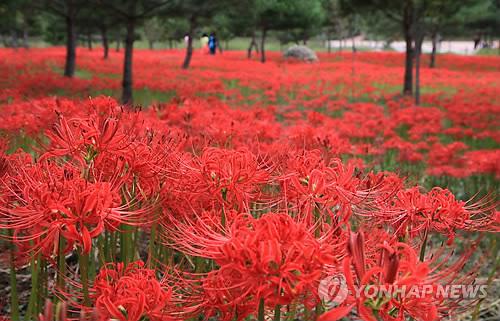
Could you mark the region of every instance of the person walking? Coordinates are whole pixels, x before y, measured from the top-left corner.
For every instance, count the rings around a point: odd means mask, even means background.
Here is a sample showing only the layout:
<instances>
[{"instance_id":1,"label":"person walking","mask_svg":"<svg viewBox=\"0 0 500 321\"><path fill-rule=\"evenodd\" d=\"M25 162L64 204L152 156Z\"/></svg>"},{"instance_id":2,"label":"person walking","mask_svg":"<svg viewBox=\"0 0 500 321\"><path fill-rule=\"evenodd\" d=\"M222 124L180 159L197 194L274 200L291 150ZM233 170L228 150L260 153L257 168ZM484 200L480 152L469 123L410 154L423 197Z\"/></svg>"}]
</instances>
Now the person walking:
<instances>
[{"instance_id":1,"label":"person walking","mask_svg":"<svg viewBox=\"0 0 500 321\"><path fill-rule=\"evenodd\" d=\"M209 50L211 55L215 55L216 54L217 44L217 39L215 35L215 33L211 33L209 38L208 43Z\"/></svg>"}]
</instances>

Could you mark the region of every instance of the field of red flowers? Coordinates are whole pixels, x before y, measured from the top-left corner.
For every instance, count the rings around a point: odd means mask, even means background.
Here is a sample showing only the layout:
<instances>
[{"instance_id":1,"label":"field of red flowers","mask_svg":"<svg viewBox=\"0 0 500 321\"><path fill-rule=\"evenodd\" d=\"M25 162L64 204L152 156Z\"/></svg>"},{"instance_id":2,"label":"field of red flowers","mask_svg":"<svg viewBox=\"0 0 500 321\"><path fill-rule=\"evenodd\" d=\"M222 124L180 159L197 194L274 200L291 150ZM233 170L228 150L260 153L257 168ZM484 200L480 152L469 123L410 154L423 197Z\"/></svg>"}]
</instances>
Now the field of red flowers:
<instances>
[{"instance_id":1,"label":"field of red flowers","mask_svg":"<svg viewBox=\"0 0 500 321\"><path fill-rule=\"evenodd\" d=\"M421 70L423 98L421 107L400 95L403 71L403 55L396 53L353 53L320 54L317 65L282 60L278 53L271 54L266 64L246 59L244 52L229 52L216 56L195 54L190 71L180 69L183 51L137 50L134 57L134 85L137 108L122 107L113 97L119 97L122 53L113 53L104 61L99 50L78 49L76 79L63 78L64 48L23 50L0 49L0 224L3 248L0 266L6 271L3 310L10 320L89 320L152 321L209 319L220 320L309 320L332 321L344 318L367 320L456 320L465 313L475 319L491 314L488 297L449 295L438 290L447 285L485 285L491 299L497 278L497 233L500 229L497 195L500 175L500 58L439 55L438 68ZM358 290L389 286L423 289L425 296L399 292L374 296Z\"/></svg>"}]
</instances>

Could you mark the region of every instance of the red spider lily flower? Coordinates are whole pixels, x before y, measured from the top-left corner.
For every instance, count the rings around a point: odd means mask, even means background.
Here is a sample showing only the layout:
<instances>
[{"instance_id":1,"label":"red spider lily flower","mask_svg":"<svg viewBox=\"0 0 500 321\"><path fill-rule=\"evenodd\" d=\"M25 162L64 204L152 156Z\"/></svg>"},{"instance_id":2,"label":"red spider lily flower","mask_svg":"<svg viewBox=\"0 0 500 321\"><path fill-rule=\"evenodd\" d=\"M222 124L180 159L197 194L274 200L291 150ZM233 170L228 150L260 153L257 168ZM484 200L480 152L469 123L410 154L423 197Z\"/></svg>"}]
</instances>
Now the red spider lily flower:
<instances>
[{"instance_id":1,"label":"red spider lily flower","mask_svg":"<svg viewBox=\"0 0 500 321\"><path fill-rule=\"evenodd\" d=\"M146 206L137 210L131 210L132 203L123 204L120 195L120 185L116 186L109 182L90 182L82 178L79 170L67 164L61 166L51 162L41 162L18 169L17 174L2 182L13 181L18 186L10 188L12 201L1 208L0 215L0 227L14 230L14 240L23 248L37 250L41 250L46 257L57 254L58 249L59 237L63 237L68 241L65 252L70 251L74 244L80 246L84 253L89 253L92 244L91 240L107 229L114 230L121 223L136 225L148 223L146 216L150 208Z\"/></svg>"},{"instance_id":2,"label":"red spider lily flower","mask_svg":"<svg viewBox=\"0 0 500 321\"><path fill-rule=\"evenodd\" d=\"M226 271L214 270L205 275L191 275L184 273L183 277L177 283L179 290L177 291L183 299L181 303L182 309L178 314L185 319L196 317L202 314L208 317L215 316L223 321L238 320L243 320L256 311L258 303L255 297L250 295L250 292L245 293L239 286L238 280L242 275L234 271Z\"/></svg>"},{"instance_id":3,"label":"red spider lily flower","mask_svg":"<svg viewBox=\"0 0 500 321\"><path fill-rule=\"evenodd\" d=\"M248 210L250 201L255 200L261 194L260 187L264 185L268 182L270 169L265 167L265 164L260 164L252 152L244 150L237 151L214 148L206 148L201 156L195 169L191 174L196 176L198 181L196 188L197 191L206 193L216 199L220 204L224 204L228 208L233 207L238 210L243 211Z\"/></svg>"},{"instance_id":4,"label":"red spider lily flower","mask_svg":"<svg viewBox=\"0 0 500 321\"><path fill-rule=\"evenodd\" d=\"M67 120L62 114L58 114L58 122L54 125L53 129L46 132L46 136L50 139L50 144L47 151L41 158L56 156L70 156L83 165L92 160L99 154L104 153L118 155L125 155L129 143L134 135L132 131L124 126L119 117L129 115L116 113L109 107L104 115L97 114L97 110L91 110L87 117L74 118Z\"/></svg>"},{"instance_id":5,"label":"red spider lily flower","mask_svg":"<svg viewBox=\"0 0 500 321\"><path fill-rule=\"evenodd\" d=\"M364 191L360 189L360 180L354 174L354 167L343 165L339 159L333 159L328 166L325 165L318 152L310 151L291 159L287 168L280 178L283 200L286 209L291 208L305 217L301 218L305 220L310 224L316 220L314 211L324 212L328 212L330 216L339 221L345 222L349 218L352 213L353 208L369 201L367 195L368 191Z\"/></svg>"},{"instance_id":6,"label":"red spider lily flower","mask_svg":"<svg viewBox=\"0 0 500 321\"><path fill-rule=\"evenodd\" d=\"M379 210L374 210L370 215L377 222L390 225L398 236L404 237L408 236L412 238L417 235L424 235L432 230L448 236L451 242L457 230L480 231L499 231L500 227L500 223L495 216L494 205L484 206L480 204L468 204L468 202L457 200L450 191L436 187L426 194L421 193L418 187L399 191L393 199L382 203Z\"/></svg>"},{"instance_id":7,"label":"red spider lily flower","mask_svg":"<svg viewBox=\"0 0 500 321\"><path fill-rule=\"evenodd\" d=\"M464 309L461 297L448 297L439 290L451 284L467 285L473 283L477 272L476 268L461 276L465 264L470 258L476 247L466 252L458 259L453 261L450 254L442 256L443 251L436 252L430 260L420 261L415 250L406 244L398 242L379 244L371 257L365 257L366 243L362 232L352 233L348 244L349 255L345 257L343 262L345 279L349 292L346 300L320 317L319 321L332 321L339 320L347 315L355 308L361 320L372 321L380 320L389 321L402 321L410 317L415 320L429 321L438 320L447 315Z\"/></svg>"},{"instance_id":8,"label":"red spider lily flower","mask_svg":"<svg viewBox=\"0 0 500 321\"><path fill-rule=\"evenodd\" d=\"M46 135L50 141L40 159L51 159L64 156L76 166L86 169L86 178L90 180L99 181L121 180L134 197L152 198L159 191L162 179L169 168L173 168L172 162L175 158L180 145L177 141L161 135L157 135L150 129L140 127L145 121L142 114L130 112L121 111L116 102L100 99L91 100L90 106L86 106L87 115L68 119L63 114L58 114L58 120L53 129L47 131Z\"/></svg>"},{"instance_id":9,"label":"red spider lily flower","mask_svg":"<svg viewBox=\"0 0 500 321\"><path fill-rule=\"evenodd\" d=\"M93 297L95 308L99 315L100 320L116 319L122 321L138 321L147 318L152 321L167 321L176 320L170 314L170 307L172 296L172 289L156 279L156 270L145 268L143 261L137 261L129 264L125 267L123 263L113 264L109 264L100 269L99 273L96 278L93 289L94 292Z\"/></svg>"},{"instance_id":10,"label":"red spider lily flower","mask_svg":"<svg viewBox=\"0 0 500 321\"><path fill-rule=\"evenodd\" d=\"M186 226L192 236L181 241L180 237L176 237L176 244L182 243L180 249L190 254L212 259L221 268L208 274L204 283L206 295L198 295L199 298L207 298L203 302L195 304L207 309L217 302L217 310L227 318L238 309L238 318L245 318L242 310L255 310L261 298L269 308L279 304L287 304L300 299L302 304L312 307L319 302L317 288L325 269L336 262L342 254L343 243L341 238L334 243L329 243L332 239L331 234L341 235L340 231L333 229L316 239L314 235L314 229L308 227L303 223L296 223L290 215L268 213L257 219L244 214L236 217L225 235L218 233L211 229L194 228Z\"/></svg>"}]
</instances>

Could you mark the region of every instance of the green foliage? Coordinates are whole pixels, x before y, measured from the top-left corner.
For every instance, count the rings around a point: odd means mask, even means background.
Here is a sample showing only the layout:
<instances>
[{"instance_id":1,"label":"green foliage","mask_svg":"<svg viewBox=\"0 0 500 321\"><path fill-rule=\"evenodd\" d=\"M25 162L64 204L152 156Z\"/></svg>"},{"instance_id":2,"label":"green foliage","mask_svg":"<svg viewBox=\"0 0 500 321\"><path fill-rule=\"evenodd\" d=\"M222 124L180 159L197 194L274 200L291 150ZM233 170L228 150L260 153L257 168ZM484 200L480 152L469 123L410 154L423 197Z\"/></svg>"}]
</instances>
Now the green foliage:
<instances>
[{"instance_id":1,"label":"green foliage","mask_svg":"<svg viewBox=\"0 0 500 321\"><path fill-rule=\"evenodd\" d=\"M28 35L40 35L41 20L39 16L35 14L35 6L33 2L26 0L2 0L0 3L0 36L4 36L8 35L10 39L3 37L3 42L5 46L19 46L18 38L23 38L23 46L28 46L27 41Z\"/></svg>"},{"instance_id":2,"label":"green foliage","mask_svg":"<svg viewBox=\"0 0 500 321\"><path fill-rule=\"evenodd\" d=\"M465 30L461 32L480 32L488 34L488 35L498 37L500 34L500 1L496 0L476 0L471 2L466 6L462 6L454 16L454 18L458 26L462 25Z\"/></svg>"},{"instance_id":3,"label":"green foliage","mask_svg":"<svg viewBox=\"0 0 500 321\"><path fill-rule=\"evenodd\" d=\"M303 29L305 29L321 25L324 18L324 13L322 10L321 1L317 0L306 1L296 0L255 0L255 11L256 25L262 28L269 30Z\"/></svg>"},{"instance_id":4,"label":"green foliage","mask_svg":"<svg viewBox=\"0 0 500 321\"><path fill-rule=\"evenodd\" d=\"M161 22L161 21L158 17L154 17L145 21L143 25L143 33L146 39L148 40L150 48L152 49L154 43L166 37L164 35L166 31L164 27Z\"/></svg>"},{"instance_id":5,"label":"green foliage","mask_svg":"<svg viewBox=\"0 0 500 321\"><path fill-rule=\"evenodd\" d=\"M169 17L161 20L161 24L163 28L164 32L163 34L164 40L172 41L176 41L182 39L189 27L188 21L181 18Z\"/></svg>"}]
</instances>

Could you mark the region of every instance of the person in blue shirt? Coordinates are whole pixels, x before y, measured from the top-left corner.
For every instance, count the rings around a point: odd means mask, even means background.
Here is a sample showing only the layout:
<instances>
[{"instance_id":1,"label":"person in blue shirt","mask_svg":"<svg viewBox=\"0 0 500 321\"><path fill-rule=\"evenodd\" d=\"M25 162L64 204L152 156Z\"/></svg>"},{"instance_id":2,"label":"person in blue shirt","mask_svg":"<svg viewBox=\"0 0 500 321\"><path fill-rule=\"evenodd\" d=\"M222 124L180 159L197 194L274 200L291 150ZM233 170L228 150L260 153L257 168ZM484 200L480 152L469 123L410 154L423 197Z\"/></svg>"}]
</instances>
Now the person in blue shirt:
<instances>
[{"instance_id":1,"label":"person in blue shirt","mask_svg":"<svg viewBox=\"0 0 500 321\"><path fill-rule=\"evenodd\" d=\"M208 45L210 53L210 54L215 55L217 47L217 39L215 35L215 33L211 33L208 40Z\"/></svg>"}]
</instances>

